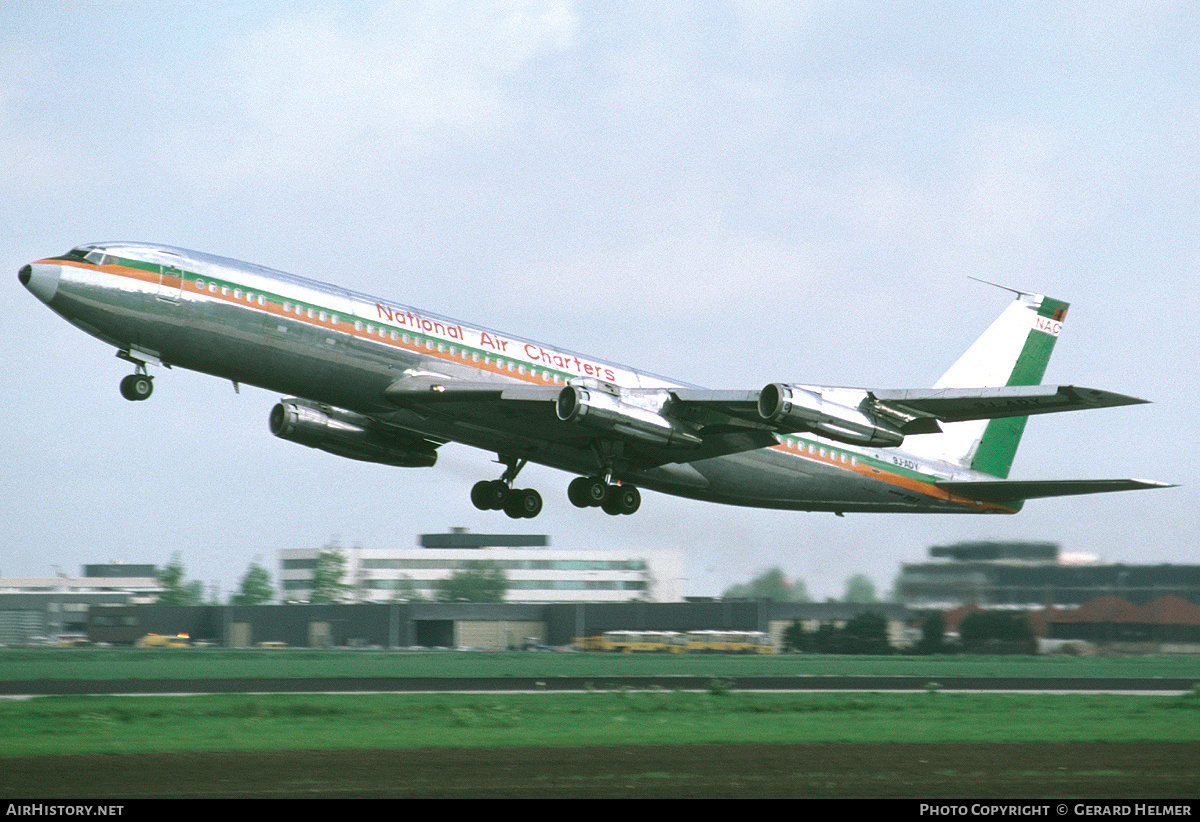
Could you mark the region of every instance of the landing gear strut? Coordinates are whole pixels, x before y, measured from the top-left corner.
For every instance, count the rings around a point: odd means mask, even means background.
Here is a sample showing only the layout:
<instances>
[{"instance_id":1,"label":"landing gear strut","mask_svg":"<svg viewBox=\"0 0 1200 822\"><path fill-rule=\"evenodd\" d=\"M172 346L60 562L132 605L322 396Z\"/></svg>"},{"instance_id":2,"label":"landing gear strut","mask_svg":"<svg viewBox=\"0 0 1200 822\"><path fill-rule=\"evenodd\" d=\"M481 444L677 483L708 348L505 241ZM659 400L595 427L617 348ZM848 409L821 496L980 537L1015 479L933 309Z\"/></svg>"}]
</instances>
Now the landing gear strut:
<instances>
[{"instance_id":1,"label":"landing gear strut","mask_svg":"<svg viewBox=\"0 0 1200 822\"><path fill-rule=\"evenodd\" d=\"M153 378L148 374L146 362L132 355L129 350L120 350L117 354L118 358L123 359L133 364L135 368L135 373L123 378L120 384L120 392L125 399L132 401L142 401L148 399L153 391Z\"/></svg>"},{"instance_id":2,"label":"landing gear strut","mask_svg":"<svg viewBox=\"0 0 1200 822\"><path fill-rule=\"evenodd\" d=\"M500 479L492 481L480 481L473 486L471 493L471 501L479 510L502 510L511 518L533 518L539 514L543 506L542 498L535 489L513 489L512 485L517 475L527 462L501 456L501 460L508 466Z\"/></svg>"}]
</instances>

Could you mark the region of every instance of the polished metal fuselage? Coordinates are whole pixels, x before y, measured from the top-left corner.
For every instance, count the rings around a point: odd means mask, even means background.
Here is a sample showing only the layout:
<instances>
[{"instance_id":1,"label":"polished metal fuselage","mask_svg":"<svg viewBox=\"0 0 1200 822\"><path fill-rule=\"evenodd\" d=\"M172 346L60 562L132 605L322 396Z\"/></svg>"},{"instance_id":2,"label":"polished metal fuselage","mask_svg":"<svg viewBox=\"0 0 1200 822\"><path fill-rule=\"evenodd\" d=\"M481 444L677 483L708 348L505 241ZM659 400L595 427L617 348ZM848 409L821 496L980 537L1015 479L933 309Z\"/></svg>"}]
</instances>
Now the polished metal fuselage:
<instances>
[{"instance_id":1,"label":"polished metal fuselage","mask_svg":"<svg viewBox=\"0 0 1200 822\"><path fill-rule=\"evenodd\" d=\"M482 417L412 411L387 400L385 390L406 375L431 373L450 381L547 386L605 384L625 390L668 389L682 384L632 368L271 269L201 253L139 243L99 243L89 257L50 258L33 264L33 291L61 316L137 360L184 368L372 416L431 440L456 442L502 454L519 453L529 460L581 475L595 474L597 467L593 453L537 435L536 424L528 430L492 423ZM958 466L922 460L899 449L850 446L812 435L779 436L778 445L728 455L628 471L621 479L652 490L727 504L799 510L949 512L1011 512L1012 508L962 499L935 487L938 479L971 479L982 476Z\"/></svg>"}]
</instances>

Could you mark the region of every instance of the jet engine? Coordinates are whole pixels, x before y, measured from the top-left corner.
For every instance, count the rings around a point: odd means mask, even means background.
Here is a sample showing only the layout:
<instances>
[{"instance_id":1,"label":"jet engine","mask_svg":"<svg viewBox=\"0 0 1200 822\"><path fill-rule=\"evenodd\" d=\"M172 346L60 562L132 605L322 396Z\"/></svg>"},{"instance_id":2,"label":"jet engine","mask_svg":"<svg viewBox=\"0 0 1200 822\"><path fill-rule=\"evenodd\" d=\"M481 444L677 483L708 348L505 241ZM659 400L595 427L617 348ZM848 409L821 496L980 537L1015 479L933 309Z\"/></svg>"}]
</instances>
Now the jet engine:
<instances>
[{"instance_id":1,"label":"jet engine","mask_svg":"<svg viewBox=\"0 0 1200 822\"><path fill-rule=\"evenodd\" d=\"M827 399L822 391L800 386L777 383L768 385L759 393L758 414L764 419L796 431L810 431L837 441L851 444L881 447L897 447L904 441L904 434L893 423L860 409L867 398L866 391L843 391L851 399L860 396L863 401L856 407Z\"/></svg>"},{"instance_id":2,"label":"jet engine","mask_svg":"<svg viewBox=\"0 0 1200 822\"><path fill-rule=\"evenodd\" d=\"M270 414L269 423L271 432L280 438L348 458L400 467L431 467L436 463L437 455L433 445L416 437L406 437L389 432L369 417L341 409L298 399L285 399L275 405Z\"/></svg>"},{"instance_id":3,"label":"jet engine","mask_svg":"<svg viewBox=\"0 0 1200 822\"><path fill-rule=\"evenodd\" d=\"M620 396L603 391L568 384L560 393L556 403L556 413L560 420L573 422L602 431L613 432L659 446L681 446L694 447L702 444L702 439L683 424L664 415L651 405L656 404L660 410L667 397L665 392L656 393L645 406L627 401Z\"/></svg>"}]
</instances>

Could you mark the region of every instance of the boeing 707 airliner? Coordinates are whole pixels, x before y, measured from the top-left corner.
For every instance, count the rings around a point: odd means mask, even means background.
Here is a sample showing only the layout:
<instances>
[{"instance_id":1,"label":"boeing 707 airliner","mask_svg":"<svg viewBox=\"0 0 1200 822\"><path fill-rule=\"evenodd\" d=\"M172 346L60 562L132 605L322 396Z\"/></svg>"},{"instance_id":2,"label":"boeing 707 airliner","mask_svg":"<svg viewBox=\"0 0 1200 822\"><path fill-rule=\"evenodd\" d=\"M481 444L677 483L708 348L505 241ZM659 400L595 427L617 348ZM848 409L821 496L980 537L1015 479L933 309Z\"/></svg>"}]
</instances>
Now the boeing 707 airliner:
<instances>
[{"instance_id":1,"label":"boeing 707 airliner","mask_svg":"<svg viewBox=\"0 0 1200 822\"><path fill-rule=\"evenodd\" d=\"M530 461L577 475L566 490L573 505L630 515L641 505L639 487L705 501L767 508L837 512L926 512L1015 513L1031 498L1162 487L1164 483L1130 479L1011 481L1008 474L1028 416L1145 402L1103 390L1039 384L1067 311L1067 302L1022 292L931 389L874 389L775 382L757 390L707 390L618 364L260 266L174 247L126 242L87 244L22 267L18 280L57 314L115 349L135 369L119 385L124 398L145 401L155 386L148 366L186 368L287 395L270 411L269 428L278 437L349 458L405 467L433 467L439 446L452 441L494 452L505 469L499 479L482 479L470 490L473 505L519 518L536 516L544 505L538 491L513 487L519 472Z\"/></svg>"}]
</instances>

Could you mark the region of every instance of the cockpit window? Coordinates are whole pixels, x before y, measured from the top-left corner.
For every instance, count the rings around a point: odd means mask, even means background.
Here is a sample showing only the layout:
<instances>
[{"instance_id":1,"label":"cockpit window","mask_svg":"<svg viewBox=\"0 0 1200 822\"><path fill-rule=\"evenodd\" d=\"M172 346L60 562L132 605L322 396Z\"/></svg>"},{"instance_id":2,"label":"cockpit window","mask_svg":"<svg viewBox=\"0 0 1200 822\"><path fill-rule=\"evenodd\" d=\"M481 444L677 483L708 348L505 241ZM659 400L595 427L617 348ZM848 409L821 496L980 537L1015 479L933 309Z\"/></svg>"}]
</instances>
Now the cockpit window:
<instances>
[{"instance_id":1,"label":"cockpit window","mask_svg":"<svg viewBox=\"0 0 1200 822\"><path fill-rule=\"evenodd\" d=\"M97 265L103 264L104 258L105 256L103 252L98 250L93 250L86 254L85 258L87 261Z\"/></svg>"}]
</instances>

